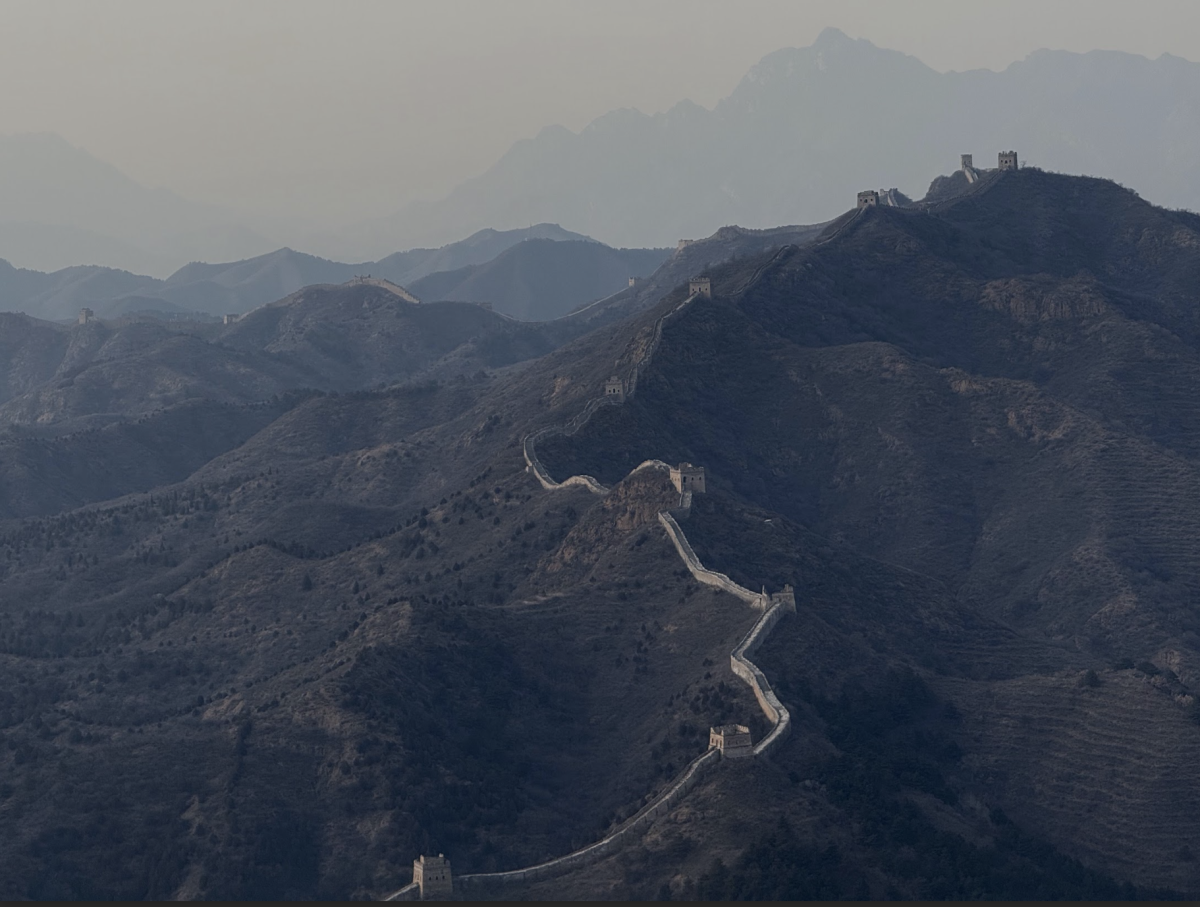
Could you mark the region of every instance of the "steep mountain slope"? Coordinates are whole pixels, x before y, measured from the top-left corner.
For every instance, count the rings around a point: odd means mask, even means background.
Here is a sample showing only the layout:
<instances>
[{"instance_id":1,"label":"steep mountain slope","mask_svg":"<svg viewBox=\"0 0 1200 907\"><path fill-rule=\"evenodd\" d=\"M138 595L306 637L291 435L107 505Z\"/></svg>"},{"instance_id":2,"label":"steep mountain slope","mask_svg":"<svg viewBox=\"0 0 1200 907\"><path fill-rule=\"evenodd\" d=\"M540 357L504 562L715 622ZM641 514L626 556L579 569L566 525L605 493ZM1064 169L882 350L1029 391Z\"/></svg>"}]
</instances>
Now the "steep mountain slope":
<instances>
[{"instance_id":1,"label":"steep mountain slope","mask_svg":"<svg viewBox=\"0 0 1200 907\"><path fill-rule=\"evenodd\" d=\"M499 312L524 321L545 321L564 315L581 304L615 293L627 287L629 278L642 278L653 272L668 256L667 250L618 250L593 242L556 242L549 240L528 240L511 248L488 263L430 275L412 284L411 290L423 299L488 302Z\"/></svg>"},{"instance_id":2,"label":"steep mountain slope","mask_svg":"<svg viewBox=\"0 0 1200 907\"><path fill-rule=\"evenodd\" d=\"M501 227L553 219L613 244L647 247L708 233L724 222L756 227L827 220L843 210L859 188L897 186L913 196L962 152L973 152L981 165L1002 149L1015 148L1037 165L1073 173L1101 173L1138 188L1156 203L1200 209L1200 186L1188 162L1199 135L1200 64L1164 54L1154 61L1132 54L1096 51L1085 54L1040 50L1000 71L937 72L912 57L827 28L809 48L784 48L767 55L710 111L687 100L652 116L630 109L611 111L576 134L558 125L514 145L489 171L462 184L440 202L415 205L398 213L384 234L395 245L436 240L470 222Z\"/></svg>"},{"instance_id":3,"label":"steep mountain slope","mask_svg":"<svg viewBox=\"0 0 1200 907\"><path fill-rule=\"evenodd\" d=\"M1025 171L994 176L978 191L928 210L866 209L828 241L715 272L714 300L697 299L669 324L630 405L601 411L580 434L544 443L542 458L554 471L613 479L647 456L706 464L714 486L867 555L934 579L963 607L1015 630L1056 655L1057 667L1024 667L1022 660L946 640L909 649L907 657L945 677L929 683L970 715L957 738L985 796L1074 855L1139 882L1191 889L1198 883L1187 855L1200 830L1191 820L1200 792L1179 770L1200 733L1189 717L1200 669L1200 618L1188 604L1197 579L1196 386L1200 361L1194 292L1200 219L1153 208L1112 183ZM762 550L753 572L718 554L715 562L736 578L777 582L807 572L787 547L741 542L738 557ZM1113 747L1151 762L1146 772L1125 774L1120 797L1093 796ZM803 668L774 642L764 662L788 677L795 696L821 686L819 663ZM1039 718L1028 725L985 720L984 713L1016 714L1039 701ZM1079 676L1087 668L1097 693L1081 701ZM1060 774L1063 762L1077 766L1075 787Z\"/></svg>"}]
</instances>

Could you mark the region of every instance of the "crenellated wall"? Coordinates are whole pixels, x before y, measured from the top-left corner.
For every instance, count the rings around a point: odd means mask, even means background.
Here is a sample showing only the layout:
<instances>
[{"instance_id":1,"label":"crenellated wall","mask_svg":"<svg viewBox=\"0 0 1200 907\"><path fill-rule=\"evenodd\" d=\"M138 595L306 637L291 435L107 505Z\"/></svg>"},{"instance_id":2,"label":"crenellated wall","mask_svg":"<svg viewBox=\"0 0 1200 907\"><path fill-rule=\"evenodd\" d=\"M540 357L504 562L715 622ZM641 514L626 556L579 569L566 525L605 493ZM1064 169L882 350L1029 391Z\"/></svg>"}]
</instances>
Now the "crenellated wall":
<instances>
[{"instance_id":1,"label":"crenellated wall","mask_svg":"<svg viewBox=\"0 0 1200 907\"><path fill-rule=\"evenodd\" d=\"M683 532L672 515L665 511L658 514L659 521L666 530L677 551L694 577L697 581L731 593L757 609L765 609L762 593L755 593L737 584L724 574L709 570L702 565Z\"/></svg>"}]
</instances>

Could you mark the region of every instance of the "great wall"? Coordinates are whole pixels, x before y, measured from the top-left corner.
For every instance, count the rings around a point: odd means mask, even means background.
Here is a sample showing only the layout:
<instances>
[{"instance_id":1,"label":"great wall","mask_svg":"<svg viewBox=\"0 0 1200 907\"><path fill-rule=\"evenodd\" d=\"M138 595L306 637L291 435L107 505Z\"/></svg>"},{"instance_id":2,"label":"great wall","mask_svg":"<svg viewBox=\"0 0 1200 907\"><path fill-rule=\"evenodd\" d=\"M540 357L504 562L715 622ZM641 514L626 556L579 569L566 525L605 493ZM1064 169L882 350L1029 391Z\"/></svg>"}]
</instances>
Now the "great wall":
<instances>
[{"instance_id":1,"label":"great wall","mask_svg":"<svg viewBox=\"0 0 1200 907\"><path fill-rule=\"evenodd\" d=\"M658 519L694 580L729 593L763 613L731 653L731 671L749 686L773 729L750 749L749 756L762 756L790 730L791 715L776 695L764 673L750 658L782 617L796 611L794 592L789 585L780 593L754 592L739 585L726 575L704 567L671 511L658 512ZM629 819L599 841L561 857L521 869L503 872L464 874L450 881L449 862L444 860L446 883L427 897L453 893L455 884L461 890L552 878L605 857L676 804L729 755L710 741L710 748L692 760L676 780ZM710 278L692 278L687 298L656 320L648 345L636 355L628 380L614 376L605 387L604 396L591 399L573 419L537 430L524 437L523 452L527 469L547 492L580 486L597 495L607 495L611 489L589 475L573 475L560 482L554 480L536 455L536 442L551 435L573 435L581 429L602 406L619 405L636 392L638 380L648 366L661 341L664 323L699 297L711 297ZM813 244L819 246L831 242L858 222L863 209L880 205L900 206L894 190L858 192L856 209L831 234ZM384 898L388 900L414 900L422 898L421 883L415 881ZM961 168L969 185L984 182L981 173L973 167L972 155L962 155ZM997 173L1019 168L1016 151L999 152ZM651 459L639 464L628 475L647 469L667 470L674 477L678 472L661 460ZM742 283L742 289L754 281L787 251L781 248ZM692 492L677 486L680 496L678 511L681 515L690 512ZM680 240L679 250L694 241ZM992 188L992 179L982 189Z\"/></svg>"},{"instance_id":2,"label":"great wall","mask_svg":"<svg viewBox=\"0 0 1200 907\"><path fill-rule=\"evenodd\" d=\"M794 595L789 586L780 594L754 593L722 574L704 567L671 512L661 511L657 518L691 575L699 582L729 593L763 613L733 650L730 657L732 672L749 685L773 729L746 754L760 757L788 732L791 722L790 715L776 695L766 677L750 658L784 614L796 611ZM677 779L619 827L595 843L558 858L524 868L502 872L465 874L454 877L451 888L425 894L427 898L458 889L464 890L551 878L594 862L617 850L625 840L677 805L696 784L720 765L726 753L713 745L690 762ZM707 280L700 286L693 282L692 291L681 303L656 320L648 346L637 356L622 395L592 398L580 413L566 422L536 430L523 439L523 452L527 468L545 490L554 491L580 486L597 495L606 495L611 489L589 475L573 475L557 483L537 457L536 441L551 435L573 435L581 429L602 406L619 404L636 391L637 378L643 373L661 340L664 322L698 298L712 294ZM421 883L415 881L383 898L389 901L421 899ZM675 473L666 462L651 459L639 464L628 475L651 469ZM692 492L680 489L680 513L690 510Z\"/></svg>"}]
</instances>

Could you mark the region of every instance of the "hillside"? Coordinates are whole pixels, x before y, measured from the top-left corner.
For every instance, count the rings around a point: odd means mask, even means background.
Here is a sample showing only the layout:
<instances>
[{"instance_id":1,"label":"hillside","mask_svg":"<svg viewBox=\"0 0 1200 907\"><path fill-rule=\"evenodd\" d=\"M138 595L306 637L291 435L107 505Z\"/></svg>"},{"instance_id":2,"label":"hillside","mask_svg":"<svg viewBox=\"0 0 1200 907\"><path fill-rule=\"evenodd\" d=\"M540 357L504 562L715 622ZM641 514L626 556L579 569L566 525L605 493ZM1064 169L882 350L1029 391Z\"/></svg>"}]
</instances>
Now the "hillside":
<instances>
[{"instance_id":1,"label":"hillside","mask_svg":"<svg viewBox=\"0 0 1200 907\"><path fill-rule=\"evenodd\" d=\"M1195 579L1195 512L1197 336L1193 298L1200 219L1154 208L1112 183L1025 171L995 176L981 190L928 209L866 209L828 242L717 272L713 301L699 299L669 324L632 405L603 411L579 435L543 444L543 458L557 474L586 473L610 481L648 456L706 464L718 489L872 558L937 583L951 602L998 626L990 641L958 641L938 630L936 644L874 643L885 660L902 652L963 715L961 772L978 795L1076 857L1140 883L1190 889L1197 883L1186 854L1200 831L1190 819L1200 793L1179 771L1200 734L1191 717L1200 648L1196 615L1183 604ZM812 572L787 544L772 549L769 540L705 543L703 521L697 548L737 579L774 583ZM764 661L805 701L854 661L850 638L817 653L798 628L780 634L807 653L801 668L794 651L773 639ZM1116 750L1146 766L1123 774L1118 795L1106 779ZM835 639L856 622L830 616ZM1029 653L1003 652L1014 632ZM870 634L876 618L852 632ZM771 406L746 405L769 394Z\"/></svg>"},{"instance_id":2,"label":"hillside","mask_svg":"<svg viewBox=\"0 0 1200 907\"><path fill-rule=\"evenodd\" d=\"M1200 632L1188 592L1197 583L1196 408L1200 337L1192 300L1200 225L1194 216L1154 208L1113 183L1030 171L995 174L946 201L851 212L825 227L727 231L676 252L652 279L550 325L521 325L473 304L410 305L374 287L316 287L206 334L96 334L99 349L162 347L136 374L190 361L188 383L247 370L230 388L250 390L273 369L310 390L261 403L198 396L78 431L104 407L85 400L60 433L39 426L34 396L14 395L28 417L1 446L0 717L8 745L0 754L0 896L8 898L377 898L407 883L416 854L446 852L457 874L520 868L595 841L667 787L704 750L709 725L744 722L759 741L770 727L729 656L760 615L741 599L695 580L657 516L672 509L701 562L751 589L796 586L797 612L782 619L754 658L791 714L792 732L764 757L725 762L621 851L557 878L476 891L493 898L1139 898L1200 891L1200 785L1189 768L1200 752L1195 703ZM547 487L525 467L529 433L576 417L614 373L637 384L623 404L600 407L576 433L540 437L535 453L556 480L586 472L611 488ZM708 486L686 513L661 469L630 471L650 457L705 466ZM90 334L13 317L45 356ZM19 345L0 347L12 394L30 384ZM146 470L86 470L139 444ZM707 271L712 298L658 282Z\"/></svg>"},{"instance_id":3,"label":"hillside","mask_svg":"<svg viewBox=\"0 0 1200 907\"><path fill-rule=\"evenodd\" d=\"M57 433L135 418L187 402L210 401L225 404L252 404L294 390L349 392L423 378L458 378L520 362L550 350L562 338L514 323L479 306L463 303L422 305L406 302L385 289L368 285L312 286L226 325L183 322L174 325L145 321L91 322L85 325L61 326L16 315L0 316L13 327L0 343L0 416L9 430Z\"/></svg>"},{"instance_id":4,"label":"hillside","mask_svg":"<svg viewBox=\"0 0 1200 907\"><path fill-rule=\"evenodd\" d=\"M654 271L668 256L667 250L618 250L593 242L557 242L549 240L528 240L514 246L487 263L429 275L412 284L411 290L423 299L490 303L498 312L523 321L545 321L562 316L581 304L614 294L628 287L629 277L642 278Z\"/></svg>"}]
</instances>

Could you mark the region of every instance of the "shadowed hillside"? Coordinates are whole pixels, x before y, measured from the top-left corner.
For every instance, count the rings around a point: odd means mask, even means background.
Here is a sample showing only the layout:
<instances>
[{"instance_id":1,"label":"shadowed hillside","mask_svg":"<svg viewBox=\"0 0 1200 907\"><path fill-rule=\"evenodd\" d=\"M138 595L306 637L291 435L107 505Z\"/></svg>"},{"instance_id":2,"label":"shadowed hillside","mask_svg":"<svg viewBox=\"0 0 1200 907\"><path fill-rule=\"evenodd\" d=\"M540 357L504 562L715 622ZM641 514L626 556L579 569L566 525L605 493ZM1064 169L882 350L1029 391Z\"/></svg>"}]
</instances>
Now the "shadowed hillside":
<instances>
[{"instance_id":1,"label":"shadowed hillside","mask_svg":"<svg viewBox=\"0 0 1200 907\"><path fill-rule=\"evenodd\" d=\"M1127 794L1133 802L1159 802L1147 810L1082 798L1051 781L1063 760L1103 772L1082 721L1165 754L1200 733L1189 718L1200 673L1200 618L1188 604L1200 566L1190 553L1200 542L1195 400L1200 381L1195 295L1200 223L1193 215L1157 210L1112 183L1027 171L1003 174L951 203L916 209L866 209L829 242L714 271L714 300L697 299L670 323L632 402L600 412L579 435L542 444L542 458L558 475L582 472L610 481L648 456L706 464L711 486L801 524L836 543L935 580L961 605L1011 627L1032 641L1086 653L1083 663L1060 654L1050 678L1010 677L1001 688L986 683L988 702L1040 692L1076 745L1022 746L996 725L960 741L1003 809L1031 821L1069 851L1148 883L1194 886L1191 864L1180 856L1200 832L1185 820L1157 838L1155 814L1193 810L1200 791L1184 780L1165 786L1154 780L1184 757L1167 755ZM909 657L943 674L984 681L978 648L960 657L943 643L911 647ZM1067 707L1084 667L1107 692L1099 713ZM1122 703L1144 692L1155 719L1129 726ZM976 684L931 683L979 703ZM738 577L734 551L757 549L743 540L716 563ZM1084 799L1103 833L1079 833ZM1019 758L1020 772L1003 777L982 768ZM754 577L787 579L760 556ZM784 549L773 562L807 573ZM777 671L792 662L772 643Z\"/></svg>"},{"instance_id":2,"label":"shadowed hillside","mask_svg":"<svg viewBox=\"0 0 1200 907\"><path fill-rule=\"evenodd\" d=\"M794 584L798 603L754 657L792 715L792 733L765 757L725 762L623 850L560 878L478 893L483 898L1140 898L1200 890L1200 786L1188 771L1200 742L1194 708L1200 621L1189 604L1196 577L1195 329L1189 301L1196 259L1193 218L1152 208L1115 185L1029 171L996 175L949 202L851 213L825 229L739 230L679 250L647 283L550 325L520 325L475 305L411 305L377 287L316 287L207 333L12 322L47 354L81 369L52 388L22 365L23 345L2 347L12 410L29 414L0 447L0 498L10 509L0 524L0 823L0 896L12 898L375 898L408 882L416 854L446 852L458 874L518 868L592 843L654 798L706 747L708 726L739 721L760 741L768 725L729 657L760 613L690 574L656 516L680 501L660 470L629 471L651 456L705 466L708 486L677 519L703 564L752 589ZM576 434L543 437L536 452L556 480L588 472L612 489L547 488L525 468L529 433L574 418L614 374L637 385L621 405L600 407ZM310 387L259 406L207 390L243 368L232 388ZM135 448L148 466L89 478L80 460L115 461ZM686 276L709 274L714 296L685 298ZM180 387L184 398L159 410L145 402ZM88 383L127 355L127 372ZM95 427L115 399L128 413Z\"/></svg>"}]
</instances>

